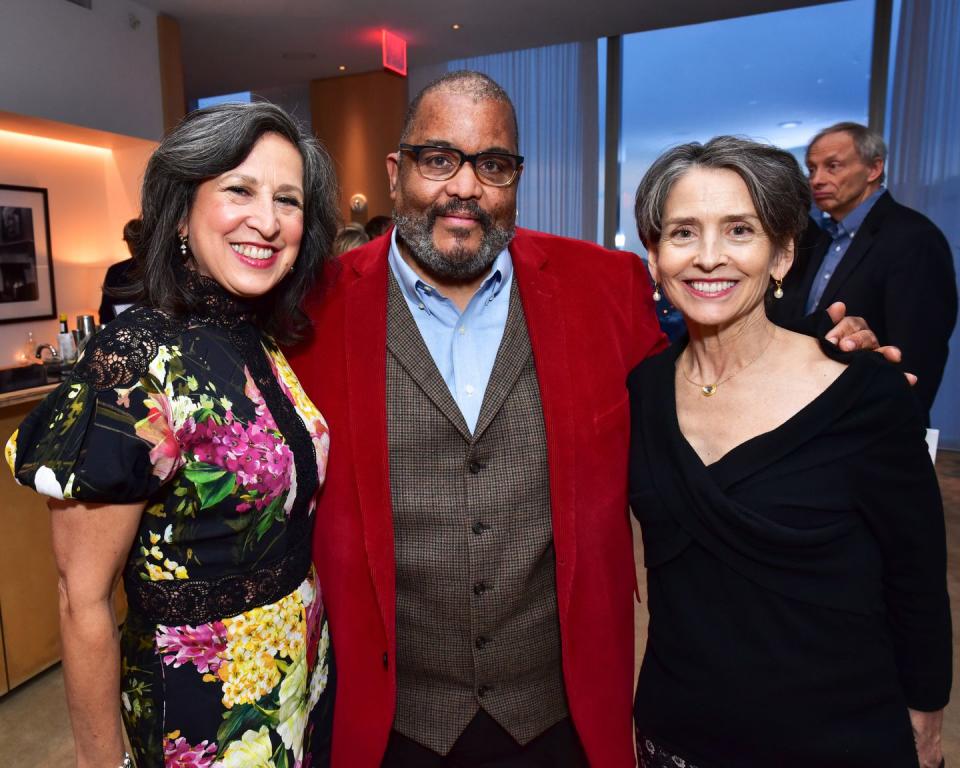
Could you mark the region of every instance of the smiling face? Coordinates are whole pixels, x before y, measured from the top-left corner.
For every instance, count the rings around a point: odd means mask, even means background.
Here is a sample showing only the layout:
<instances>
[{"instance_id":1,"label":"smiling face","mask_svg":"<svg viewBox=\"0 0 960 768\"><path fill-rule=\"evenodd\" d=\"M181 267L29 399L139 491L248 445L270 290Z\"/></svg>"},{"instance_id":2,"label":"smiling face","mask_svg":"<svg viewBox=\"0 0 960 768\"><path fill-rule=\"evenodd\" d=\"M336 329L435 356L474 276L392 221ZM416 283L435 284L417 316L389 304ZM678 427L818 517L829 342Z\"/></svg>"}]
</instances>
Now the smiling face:
<instances>
[{"instance_id":1,"label":"smiling face","mask_svg":"<svg viewBox=\"0 0 960 768\"><path fill-rule=\"evenodd\" d=\"M694 167L684 174L673 186L667 198L662 217L662 234L659 242L651 245L649 251L651 272L670 300L682 313L687 322L706 327L726 328L764 313L763 298L772 276L781 280L792 262L793 248L777 249L763 230L747 187L738 174L731 170Z\"/></svg>"},{"instance_id":2,"label":"smiling face","mask_svg":"<svg viewBox=\"0 0 960 768\"><path fill-rule=\"evenodd\" d=\"M839 222L879 187L884 163L880 157L869 163L865 163L858 153L852 136L847 131L837 131L823 136L809 147L806 162L814 201L818 208L828 214Z\"/></svg>"},{"instance_id":3,"label":"smiling face","mask_svg":"<svg viewBox=\"0 0 960 768\"><path fill-rule=\"evenodd\" d=\"M238 167L198 185L185 227L189 248L196 262L197 271L215 280L230 293L243 298L254 298L267 293L288 273L296 260L303 230L303 163L299 152L289 141L275 133L267 133L260 138L244 161Z\"/></svg>"},{"instance_id":4,"label":"smiling face","mask_svg":"<svg viewBox=\"0 0 960 768\"><path fill-rule=\"evenodd\" d=\"M495 187L481 184L471 164L465 163L454 176L445 181L433 181L420 176L413 154L392 152L386 159L401 252L408 261L412 260L429 274L442 280L469 282L485 274L499 253L512 239L516 212L517 180L507 187ZM482 99L440 88L423 96L411 131L405 142L411 144L455 147L468 154L483 152L517 153L514 139L515 131L508 105L494 100Z\"/></svg>"}]
</instances>

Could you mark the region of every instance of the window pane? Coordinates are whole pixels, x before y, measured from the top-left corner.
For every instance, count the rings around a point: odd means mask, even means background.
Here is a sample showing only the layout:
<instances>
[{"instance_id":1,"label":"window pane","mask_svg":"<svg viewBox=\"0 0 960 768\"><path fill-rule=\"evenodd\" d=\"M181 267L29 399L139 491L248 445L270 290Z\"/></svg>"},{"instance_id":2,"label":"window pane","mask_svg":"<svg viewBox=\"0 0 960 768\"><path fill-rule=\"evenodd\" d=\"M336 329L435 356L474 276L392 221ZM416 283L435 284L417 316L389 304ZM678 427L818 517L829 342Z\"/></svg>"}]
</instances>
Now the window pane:
<instances>
[{"instance_id":1,"label":"window pane","mask_svg":"<svg viewBox=\"0 0 960 768\"><path fill-rule=\"evenodd\" d=\"M197 104L197 108L204 108L221 104L232 103L251 103L251 92L247 91L202 98L198 99Z\"/></svg>"},{"instance_id":2,"label":"window pane","mask_svg":"<svg viewBox=\"0 0 960 768\"><path fill-rule=\"evenodd\" d=\"M874 0L849 0L841 2L682 27L631 34L623 37L623 114L621 149L620 230L625 236L625 248L642 253L633 217L634 193L643 174L659 154L671 146L690 141L705 141L718 134L736 134L776 144L793 152L801 162L809 139L821 129L840 120L867 121Z\"/></svg>"}]
</instances>

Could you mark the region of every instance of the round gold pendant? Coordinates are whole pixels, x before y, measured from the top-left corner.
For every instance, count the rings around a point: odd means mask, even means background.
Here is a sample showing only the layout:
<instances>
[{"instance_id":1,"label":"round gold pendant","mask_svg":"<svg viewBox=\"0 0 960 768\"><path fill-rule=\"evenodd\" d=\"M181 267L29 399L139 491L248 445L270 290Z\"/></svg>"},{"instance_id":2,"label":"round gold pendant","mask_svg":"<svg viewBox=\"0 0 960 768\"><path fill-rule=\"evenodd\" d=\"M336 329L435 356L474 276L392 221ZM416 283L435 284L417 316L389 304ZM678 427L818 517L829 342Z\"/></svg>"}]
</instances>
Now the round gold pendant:
<instances>
[{"instance_id":1,"label":"round gold pendant","mask_svg":"<svg viewBox=\"0 0 960 768\"><path fill-rule=\"evenodd\" d=\"M711 397L716 393L717 389L717 384L711 385L703 385L701 388L702 394L706 397Z\"/></svg>"}]
</instances>

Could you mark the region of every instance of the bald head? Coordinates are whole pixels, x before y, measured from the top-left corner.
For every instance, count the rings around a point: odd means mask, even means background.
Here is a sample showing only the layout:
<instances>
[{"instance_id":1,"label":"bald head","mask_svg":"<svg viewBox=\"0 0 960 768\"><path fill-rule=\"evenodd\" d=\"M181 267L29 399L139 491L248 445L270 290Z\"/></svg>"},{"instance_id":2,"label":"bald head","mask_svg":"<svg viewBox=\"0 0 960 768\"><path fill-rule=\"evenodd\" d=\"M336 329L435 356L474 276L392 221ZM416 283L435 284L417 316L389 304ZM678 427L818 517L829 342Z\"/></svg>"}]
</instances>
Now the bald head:
<instances>
[{"instance_id":1,"label":"bald head","mask_svg":"<svg viewBox=\"0 0 960 768\"><path fill-rule=\"evenodd\" d=\"M519 130L514 105L504 89L490 77L482 73L468 70L459 70L442 75L422 89L411 102L406 113L400 141L407 142L414 128L423 99L430 94L440 92L465 96L477 103L491 101L505 105L509 111L515 148L519 148Z\"/></svg>"}]
</instances>

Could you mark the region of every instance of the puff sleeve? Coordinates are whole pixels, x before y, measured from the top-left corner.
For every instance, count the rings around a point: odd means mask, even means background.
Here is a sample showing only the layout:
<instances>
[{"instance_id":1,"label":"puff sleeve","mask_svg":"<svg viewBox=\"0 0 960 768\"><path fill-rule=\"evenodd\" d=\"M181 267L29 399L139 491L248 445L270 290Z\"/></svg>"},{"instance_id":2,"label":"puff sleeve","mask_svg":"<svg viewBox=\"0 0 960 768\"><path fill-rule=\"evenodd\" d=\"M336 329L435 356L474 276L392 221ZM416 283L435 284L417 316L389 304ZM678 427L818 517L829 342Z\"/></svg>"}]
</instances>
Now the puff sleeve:
<instances>
[{"instance_id":1,"label":"puff sleeve","mask_svg":"<svg viewBox=\"0 0 960 768\"><path fill-rule=\"evenodd\" d=\"M180 448L172 426L170 402L152 369L163 362L165 348L154 346L152 359L148 362L121 355L130 365L121 377L92 375L100 361L116 355L116 347L106 330L103 339L94 338L73 374L31 412L10 439L6 448L6 458L18 482L50 497L96 503L131 503L145 500L178 470L182 462Z\"/></svg>"}]
</instances>

